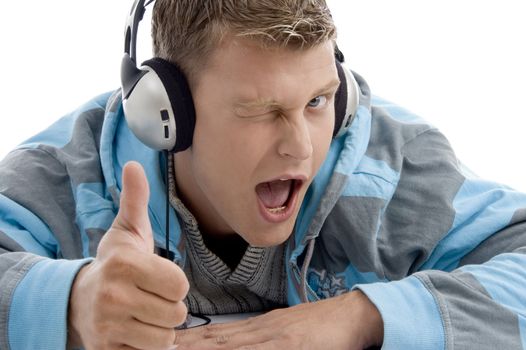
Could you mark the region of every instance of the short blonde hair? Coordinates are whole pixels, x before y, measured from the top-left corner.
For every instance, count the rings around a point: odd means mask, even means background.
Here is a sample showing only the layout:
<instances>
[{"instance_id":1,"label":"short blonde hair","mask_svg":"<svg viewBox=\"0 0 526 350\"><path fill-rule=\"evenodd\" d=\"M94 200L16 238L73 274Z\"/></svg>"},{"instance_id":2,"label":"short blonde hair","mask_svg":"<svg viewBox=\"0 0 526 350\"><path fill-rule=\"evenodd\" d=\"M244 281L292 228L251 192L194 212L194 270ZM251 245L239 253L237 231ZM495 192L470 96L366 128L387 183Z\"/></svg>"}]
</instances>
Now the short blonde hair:
<instances>
[{"instance_id":1,"label":"short blonde hair","mask_svg":"<svg viewBox=\"0 0 526 350\"><path fill-rule=\"evenodd\" d=\"M264 47L286 47L296 49L307 49L336 38L336 28L325 0L156 0L152 16L153 54L178 65L190 79L195 76L200 66L204 65L214 49L218 47L227 34L256 41Z\"/></svg>"}]
</instances>

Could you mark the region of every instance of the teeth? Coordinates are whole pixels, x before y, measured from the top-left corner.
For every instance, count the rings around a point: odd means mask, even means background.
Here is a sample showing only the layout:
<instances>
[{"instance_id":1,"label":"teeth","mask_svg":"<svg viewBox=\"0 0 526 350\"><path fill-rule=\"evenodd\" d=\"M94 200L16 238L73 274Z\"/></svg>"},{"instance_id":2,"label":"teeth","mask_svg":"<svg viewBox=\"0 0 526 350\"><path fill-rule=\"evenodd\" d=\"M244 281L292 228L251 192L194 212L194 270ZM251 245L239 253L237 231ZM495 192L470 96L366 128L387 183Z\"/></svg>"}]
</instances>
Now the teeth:
<instances>
[{"instance_id":1,"label":"teeth","mask_svg":"<svg viewBox=\"0 0 526 350\"><path fill-rule=\"evenodd\" d=\"M285 208L286 210L286 206L282 206L282 207L271 208L267 208L268 211L274 214L277 213L278 213L284 210Z\"/></svg>"}]
</instances>

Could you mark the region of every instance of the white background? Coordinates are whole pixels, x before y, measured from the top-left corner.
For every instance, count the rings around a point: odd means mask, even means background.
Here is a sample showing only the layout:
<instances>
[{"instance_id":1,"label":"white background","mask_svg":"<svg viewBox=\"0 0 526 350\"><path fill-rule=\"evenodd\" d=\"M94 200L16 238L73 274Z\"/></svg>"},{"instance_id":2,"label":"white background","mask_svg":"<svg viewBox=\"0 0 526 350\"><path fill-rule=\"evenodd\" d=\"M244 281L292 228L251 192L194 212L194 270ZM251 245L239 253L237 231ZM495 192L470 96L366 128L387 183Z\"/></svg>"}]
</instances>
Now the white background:
<instances>
[{"instance_id":1,"label":"white background","mask_svg":"<svg viewBox=\"0 0 526 350\"><path fill-rule=\"evenodd\" d=\"M339 31L339 44L352 68L366 78L374 93L397 103L421 115L442 130L449 139L461 160L481 176L526 191L526 136L526 113L523 105L526 100L526 23L524 15L524 0L447 0L435 1L413 0L374 0L360 1L328 0ZM31 1L4 1L0 17L0 87L1 91L0 158L16 145L45 127L56 119L92 97L119 86L119 68L123 47L123 28L126 15L131 5L132 0L55 0ZM141 25L140 60L148 58L150 49L148 19Z\"/></svg>"}]
</instances>

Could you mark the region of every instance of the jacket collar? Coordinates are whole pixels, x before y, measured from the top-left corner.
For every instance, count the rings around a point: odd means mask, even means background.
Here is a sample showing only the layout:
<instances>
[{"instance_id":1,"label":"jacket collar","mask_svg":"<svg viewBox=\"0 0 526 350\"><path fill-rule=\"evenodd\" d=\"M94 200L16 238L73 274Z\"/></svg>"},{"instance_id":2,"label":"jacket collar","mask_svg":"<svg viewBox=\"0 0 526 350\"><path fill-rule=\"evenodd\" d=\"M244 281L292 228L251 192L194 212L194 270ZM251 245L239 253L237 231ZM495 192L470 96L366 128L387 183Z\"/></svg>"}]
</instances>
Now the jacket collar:
<instances>
[{"instance_id":1,"label":"jacket collar","mask_svg":"<svg viewBox=\"0 0 526 350\"><path fill-rule=\"evenodd\" d=\"M294 263L303 252L308 242L318 236L324 222L336 203L345 187L349 175L354 172L364 155L370 139L371 121L371 95L369 87L365 80L359 75L353 72L360 88L360 100L357 114L347 132L343 135L333 140L327 156L307 192L297 219L293 236L289 241L289 260Z\"/></svg>"}]
</instances>

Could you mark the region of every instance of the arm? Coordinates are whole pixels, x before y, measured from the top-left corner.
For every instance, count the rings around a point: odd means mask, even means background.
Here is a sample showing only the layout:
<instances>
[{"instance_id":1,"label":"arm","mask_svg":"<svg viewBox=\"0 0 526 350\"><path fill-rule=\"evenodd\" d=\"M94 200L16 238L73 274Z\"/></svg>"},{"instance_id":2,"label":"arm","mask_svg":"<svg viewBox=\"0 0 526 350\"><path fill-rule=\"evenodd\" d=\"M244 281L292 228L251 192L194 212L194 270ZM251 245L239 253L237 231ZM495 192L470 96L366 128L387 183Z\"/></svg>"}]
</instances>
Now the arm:
<instances>
[{"instance_id":1,"label":"arm","mask_svg":"<svg viewBox=\"0 0 526 350\"><path fill-rule=\"evenodd\" d=\"M173 343L173 328L186 319L186 307L181 301L187 293L188 285L183 272L172 262L153 254L153 241L148 215L148 185L143 173L136 169L122 182L133 184L127 195L123 189L119 214L98 246L96 258L83 258L83 253L87 252L87 242L83 247L75 213L79 206L74 203L69 177L48 152L40 150L26 150L14 158L8 158L0 169L3 193L0 197L0 239L3 249L0 259L0 280L2 288L0 316L4 329L0 338L1 348L17 350L32 348L64 349L68 346L83 346L87 349L120 348L125 344L142 348L164 348ZM66 255L69 259L58 259ZM30 169L39 169L36 173ZM104 213L104 207L98 211Z\"/></svg>"},{"instance_id":2,"label":"arm","mask_svg":"<svg viewBox=\"0 0 526 350\"><path fill-rule=\"evenodd\" d=\"M394 196L405 199L399 210L403 210L407 221L402 226L407 230L420 233L423 247L414 245L407 255L414 257L406 264L397 265L401 269L410 270L411 277L391 278L392 282L359 285L354 288L362 290L379 309L384 322L384 349L519 349L526 348L524 315L526 310L526 301L524 291L526 284L526 196L503 186L479 179L472 175L459 164L441 135L435 131L431 131L408 143L405 147L401 181ZM384 221L402 217L398 210L388 208ZM440 228L433 232L429 228L444 227L444 220L447 224L445 232ZM409 178L422 179L421 183L414 181L402 181ZM399 261L405 261L403 256L398 256ZM460 176L462 181L452 181Z\"/></svg>"},{"instance_id":3,"label":"arm","mask_svg":"<svg viewBox=\"0 0 526 350\"><path fill-rule=\"evenodd\" d=\"M91 259L84 259L80 253L66 247L71 237L61 241L50 229L51 225L43 220L47 215L44 209L54 212L56 217L68 215L60 207L57 199L49 194L47 190L61 192L61 183L54 180L53 174L63 174L63 172L46 172L52 169L61 169L57 166L57 161L44 152L37 150L20 150L12 153L3 161L0 170L1 185L0 198L0 283L1 287L0 318L5 321L1 323L0 349L42 348L65 348L67 312L70 286L78 270ZM72 257L76 255L77 259L65 260L56 258L64 254ZM32 195L37 203L30 211ZM67 223L62 230L69 229ZM28 334L35 335L28 338Z\"/></svg>"},{"instance_id":4,"label":"arm","mask_svg":"<svg viewBox=\"0 0 526 350\"><path fill-rule=\"evenodd\" d=\"M210 325L177 331L175 341L178 350L219 349L229 350L256 349L319 349L352 350L371 349L382 343L383 329L381 317L377 310L364 294L359 291L354 291L339 296L315 302L301 304L286 308L271 311L263 315L236 322Z\"/></svg>"},{"instance_id":5,"label":"arm","mask_svg":"<svg viewBox=\"0 0 526 350\"><path fill-rule=\"evenodd\" d=\"M174 328L185 321L187 312L183 301L189 289L189 285L183 271L171 261L154 254L154 242L148 214L149 187L142 167L137 163L129 162L124 167L119 213L98 246L97 255L93 262L80 271L72 287L69 306L69 345L73 347L83 346L87 349L167 349L172 347L175 335Z\"/></svg>"},{"instance_id":6,"label":"arm","mask_svg":"<svg viewBox=\"0 0 526 350\"><path fill-rule=\"evenodd\" d=\"M413 276L394 282L356 286L370 298L380 311L383 317L385 330L384 347L388 349L468 349L472 348L483 349L503 348L508 349L526 349L526 325L524 315L526 308L526 229L526 217L520 210L511 224L488 238L468 254L456 262L459 266L452 271L428 270L417 272ZM437 264L448 257L444 256L435 263Z\"/></svg>"},{"instance_id":7,"label":"arm","mask_svg":"<svg viewBox=\"0 0 526 350\"><path fill-rule=\"evenodd\" d=\"M353 292L320 301L271 312L251 320L178 332L177 341L181 349L213 348L222 349L326 348L337 349L360 349L367 346L383 344L381 349L521 349L524 335L524 324L520 316L526 308L522 290L526 284L524 249L526 242L524 211L526 196L501 186L471 178L461 170L446 140L435 130L428 130L406 143L400 181L389 206L385 210L378 234L382 239L382 248L375 254L388 282L356 285Z\"/></svg>"}]
</instances>

